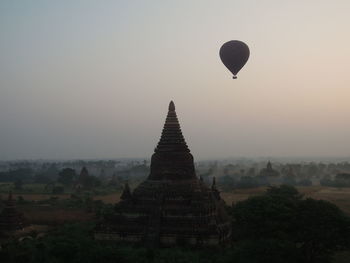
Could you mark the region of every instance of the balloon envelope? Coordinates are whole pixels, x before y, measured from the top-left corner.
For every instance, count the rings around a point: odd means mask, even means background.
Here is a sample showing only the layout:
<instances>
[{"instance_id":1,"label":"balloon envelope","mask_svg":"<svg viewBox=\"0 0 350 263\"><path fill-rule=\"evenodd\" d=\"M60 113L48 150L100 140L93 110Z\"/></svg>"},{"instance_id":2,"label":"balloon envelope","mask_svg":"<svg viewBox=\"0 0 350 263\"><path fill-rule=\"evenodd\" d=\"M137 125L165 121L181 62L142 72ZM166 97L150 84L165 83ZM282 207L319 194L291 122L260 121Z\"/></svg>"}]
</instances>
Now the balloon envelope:
<instances>
[{"instance_id":1,"label":"balloon envelope","mask_svg":"<svg viewBox=\"0 0 350 263\"><path fill-rule=\"evenodd\" d=\"M227 42L223 44L219 51L220 57L224 65L232 72L234 80L236 77L237 79L236 75L242 68L246 63L249 57L250 53L248 46L243 42L241 41L236 40L232 40Z\"/></svg>"}]
</instances>

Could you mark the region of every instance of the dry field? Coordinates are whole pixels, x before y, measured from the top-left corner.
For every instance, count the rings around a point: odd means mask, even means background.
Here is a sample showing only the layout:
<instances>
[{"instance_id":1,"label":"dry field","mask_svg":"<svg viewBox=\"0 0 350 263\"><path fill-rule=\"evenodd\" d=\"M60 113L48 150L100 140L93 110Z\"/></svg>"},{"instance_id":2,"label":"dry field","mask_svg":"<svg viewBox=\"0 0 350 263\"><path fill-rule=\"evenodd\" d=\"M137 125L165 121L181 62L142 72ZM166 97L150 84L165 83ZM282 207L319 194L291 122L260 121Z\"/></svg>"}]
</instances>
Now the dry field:
<instances>
[{"instance_id":1,"label":"dry field","mask_svg":"<svg viewBox=\"0 0 350 263\"><path fill-rule=\"evenodd\" d=\"M70 198L70 194L53 195L51 194L13 194L13 198L16 200L18 196L21 196L25 199L23 200L32 201L40 201L49 199L54 196L59 198L60 199L66 199ZM7 198L7 194L3 194L2 197L3 199Z\"/></svg>"},{"instance_id":2,"label":"dry field","mask_svg":"<svg viewBox=\"0 0 350 263\"><path fill-rule=\"evenodd\" d=\"M32 201L40 201L49 199L53 197L57 197L59 199L69 199L71 195L69 194L62 194L58 195L48 194L13 194L13 198L15 199L19 196L23 197L25 199L23 200ZM121 193L111 193L113 194L104 195L94 196L93 200L101 200L106 203L114 203L119 202L120 198L119 198ZM7 194L0 194L3 200L7 200Z\"/></svg>"},{"instance_id":3,"label":"dry field","mask_svg":"<svg viewBox=\"0 0 350 263\"><path fill-rule=\"evenodd\" d=\"M65 223L69 223L86 221L90 221L94 219L94 213L88 213L82 209L65 209L49 206L24 206L19 208L24 215L28 223L36 225L60 225Z\"/></svg>"},{"instance_id":4,"label":"dry field","mask_svg":"<svg viewBox=\"0 0 350 263\"><path fill-rule=\"evenodd\" d=\"M116 203L120 201L120 197L121 193L112 193L112 194L96 196L95 195L94 200L101 200L105 203L112 204Z\"/></svg>"}]
</instances>

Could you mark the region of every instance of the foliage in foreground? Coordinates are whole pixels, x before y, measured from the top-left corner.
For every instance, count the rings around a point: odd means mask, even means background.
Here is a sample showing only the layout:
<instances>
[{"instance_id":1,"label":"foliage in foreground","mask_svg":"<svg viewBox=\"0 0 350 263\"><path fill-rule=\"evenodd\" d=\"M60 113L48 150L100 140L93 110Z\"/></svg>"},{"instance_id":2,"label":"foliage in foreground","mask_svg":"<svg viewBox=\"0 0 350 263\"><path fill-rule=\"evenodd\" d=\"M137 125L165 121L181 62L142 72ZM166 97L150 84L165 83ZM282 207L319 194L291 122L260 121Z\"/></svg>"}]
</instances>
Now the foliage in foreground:
<instances>
[{"instance_id":1,"label":"foliage in foreground","mask_svg":"<svg viewBox=\"0 0 350 263\"><path fill-rule=\"evenodd\" d=\"M244 259L237 262L330 262L334 253L347 249L349 246L350 232L350 219L337 206L329 202L322 200L315 200L310 198L304 199L302 197L295 188L286 185L279 187L272 187L263 195L250 198L237 204L232 210L233 218L233 229L235 230L236 250L238 257Z\"/></svg>"},{"instance_id":2,"label":"foliage in foreground","mask_svg":"<svg viewBox=\"0 0 350 263\"><path fill-rule=\"evenodd\" d=\"M234 239L231 246L224 248L198 249L182 248L160 249L151 249L100 242L93 239L93 223L83 223L63 226L55 230L44 237L10 242L0 252L0 262L39 262L68 262L82 262L86 263L95 262L162 262L183 263L190 262L245 263L284 262L288 263L305 262L330 262L335 252L344 250L349 248L350 226L349 218L339 209L334 205L325 201L310 199L304 199L295 188L287 186L271 187L264 195L253 197L238 203L232 209Z\"/></svg>"},{"instance_id":3,"label":"foliage in foreground","mask_svg":"<svg viewBox=\"0 0 350 263\"><path fill-rule=\"evenodd\" d=\"M45 237L39 238L27 239L20 242L13 241L6 245L0 252L0 262L33 263L50 262L57 263L62 262L71 263L82 262L86 263L99 262L109 263L110 262L145 262L172 262L177 263L184 262L223 262L221 261L216 261L214 254L218 255L221 253L214 253L207 251L194 251L188 248L154 249L150 249L142 247L136 247L100 242L93 239L92 235L94 225L90 223L66 225L52 232Z\"/></svg>"}]
</instances>

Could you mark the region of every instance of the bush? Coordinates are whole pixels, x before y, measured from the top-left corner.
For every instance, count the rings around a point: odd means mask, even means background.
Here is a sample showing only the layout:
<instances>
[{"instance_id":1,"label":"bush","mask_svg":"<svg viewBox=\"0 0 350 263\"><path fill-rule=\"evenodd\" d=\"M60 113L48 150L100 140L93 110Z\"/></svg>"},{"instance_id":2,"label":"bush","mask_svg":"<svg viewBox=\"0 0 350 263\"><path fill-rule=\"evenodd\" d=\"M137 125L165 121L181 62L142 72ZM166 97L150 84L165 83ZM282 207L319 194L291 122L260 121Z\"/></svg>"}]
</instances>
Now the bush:
<instances>
[{"instance_id":1,"label":"bush","mask_svg":"<svg viewBox=\"0 0 350 263\"><path fill-rule=\"evenodd\" d=\"M52 190L52 194L63 194L64 192L64 187L62 186L54 186Z\"/></svg>"}]
</instances>

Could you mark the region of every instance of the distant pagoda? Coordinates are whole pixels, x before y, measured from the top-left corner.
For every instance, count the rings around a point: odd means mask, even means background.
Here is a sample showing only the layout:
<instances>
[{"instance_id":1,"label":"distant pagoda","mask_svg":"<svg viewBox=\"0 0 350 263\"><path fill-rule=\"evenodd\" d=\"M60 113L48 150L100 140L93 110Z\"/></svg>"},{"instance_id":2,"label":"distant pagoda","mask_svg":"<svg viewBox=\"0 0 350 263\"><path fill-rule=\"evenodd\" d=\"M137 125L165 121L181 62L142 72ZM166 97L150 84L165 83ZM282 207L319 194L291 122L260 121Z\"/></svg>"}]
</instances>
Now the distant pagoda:
<instances>
[{"instance_id":1,"label":"distant pagoda","mask_svg":"<svg viewBox=\"0 0 350 263\"><path fill-rule=\"evenodd\" d=\"M96 229L95 238L102 240L113 240L145 243L152 246L192 245L199 246L217 245L226 243L231 238L231 222L225 210L224 203L215 185L215 179L211 188L207 187L196 175L194 165L193 158L182 134L175 110L175 104L171 101L169 105L169 109L160 140L151 159L151 170L147 179L143 182L132 192L126 184L119 203L115 207L115 214L104 219Z\"/></svg>"},{"instance_id":2,"label":"distant pagoda","mask_svg":"<svg viewBox=\"0 0 350 263\"><path fill-rule=\"evenodd\" d=\"M16 207L16 203L12 196L12 192L10 192L7 201L5 201L5 206L1 213L0 214L0 232L10 232L18 230L23 229L23 223L24 219L23 218L23 214L18 211Z\"/></svg>"},{"instance_id":3,"label":"distant pagoda","mask_svg":"<svg viewBox=\"0 0 350 263\"><path fill-rule=\"evenodd\" d=\"M86 188L86 182L89 175L87 168L84 165L84 168L83 166L76 182L74 186L74 189L78 192L79 192L83 189Z\"/></svg>"},{"instance_id":4,"label":"distant pagoda","mask_svg":"<svg viewBox=\"0 0 350 263\"><path fill-rule=\"evenodd\" d=\"M271 178L275 177L279 177L280 175L278 171L273 169L272 166L271 162L269 160L265 169L264 167L260 172L260 176L265 176Z\"/></svg>"}]
</instances>

